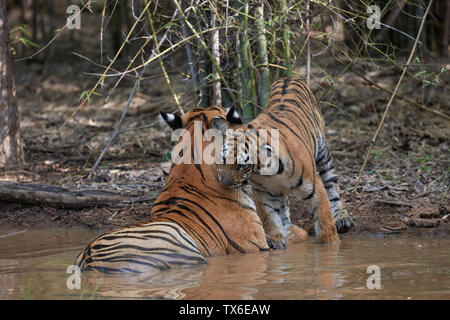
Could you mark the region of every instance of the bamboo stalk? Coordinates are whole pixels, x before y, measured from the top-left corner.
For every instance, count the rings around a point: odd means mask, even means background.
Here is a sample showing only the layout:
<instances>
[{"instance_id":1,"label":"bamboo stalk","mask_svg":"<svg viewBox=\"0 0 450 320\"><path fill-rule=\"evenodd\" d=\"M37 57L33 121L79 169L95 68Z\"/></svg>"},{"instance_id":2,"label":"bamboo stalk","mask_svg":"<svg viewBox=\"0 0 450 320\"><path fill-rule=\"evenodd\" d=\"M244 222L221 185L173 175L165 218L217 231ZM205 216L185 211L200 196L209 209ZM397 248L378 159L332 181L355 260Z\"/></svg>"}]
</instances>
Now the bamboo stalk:
<instances>
[{"instance_id":1,"label":"bamboo stalk","mask_svg":"<svg viewBox=\"0 0 450 320\"><path fill-rule=\"evenodd\" d=\"M238 93L238 102L241 113L241 115L244 108L243 102L242 81L240 74L239 74L235 77L236 85L236 89ZM236 39L235 47L236 49L236 64L237 70L242 70L242 68L241 55L239 54L241 45L240 42L240 35L237 31L235 35Z\"/></svg>"},{"instance_id":2,"label":"bamboo stalk","mask_svg":"<svg viewBox=\"0 0 450 320\"><path fill-rule=\"evenodd\" d=\"M288 21L288 10L286 0L280 0L280 4L282 17L283 33L283 52L284 66L287 70L282 71L282 77L292 77L291 53L290 50L290 27Z\"/></svg>"},{"instance_id":3,"label":"bamboo stalk","mask_svg":"<svg viewBox=\"0 0 450 320\"><path fill-rule=\"evenodd\" d=\"M268 99L271 85L270 74L268 66L269 62L268 57L267 44L265 23L264 16L264 5L262 1L259 1L256 5L255 10L257 19L258 29L258 54L261 65L259 66L261 80L260 81L260 100L259 102L262 109L265 109L267 104Z\"/></svg>"},{"instance_id":4,"label":"bamboo stalk","mask_svg":"<svg viewBox=\"0 0 450 320\"><path fill-rule=\"evenodd\" d=\"M106 10L106 0L104 0L104 4L102 12L101 26L100 33L100 63L103 64L103 45L104 27L104 21Z\"/></svg>"},{"instance_id":5,"label":"bamboo stalk","mask_svg":"<svg viewBox=\"0 0 450 320\"><path fill-rule=\"evenodd\" d=\"M308 36L306 40L306 81L309 86L310 84L310 78L311 62L310 43L309 36L311 32L310 29L310 1L306 0L306 12L307 16L306 21L306 29L308 33Z\"/></svg>"},{"instance_id":6,"label":"bamboo stalk","mask_svg":"<svg viewBox=\"0 0 450 320\"><path fill-rule=\"evenodd\" d=\"M216 66L220 66L220 57L219 34L219 30L217 29L212 32L211 37L211 50L212 56L215 62L213 65L213 72L214 80L212 88L212 101L213 105L217 106L218 105L222 105L221 83L220 80L219 71ZM211 10L211 27L216 28L217 16L214 10Z\"/></svg>"},{"instance_id":7,"label":"bamboo stalk","mask_svg":"<svg viewBox=\"0 0 450 320\"><path fill-rule=\"evenodd\" d=\"M208 78L209 74L208 69L209 66L207 54L203 51L198 50L200 51L198 56L200 56L199 61L199 80L200 96L199 107L207 107L210 105L209 100L209 90L208 86L206 86L207 81L208 83Z\"/></svg>"},{"instance_id":8,"label":"bamboo stalk","mask_svg":"<svg viewBox=\"0 0 450 320\"><path fill-rule=\"evenodd\" d=\"M185 15L180 6L180 5L177 0L172 0L175 6L179 11L182 18L195 37L198 39L203 49L207 54L210 60L213 64L216 69L221 80L227 89L229 89L229 94L232 100L236 100L236 98L228 82L225 78L221 70L219 65L216 62L212 54L204 40L200 37L200 33L196 31ZM211 28L215 30L217 28Z\"/></svg>"},{"instance_id":9,"label":"bamboo stalk","mask_svg":"<svg viewBox=\"0 0 450 320\"><path fill-rule=\"evenodd\" d=\"M247 0L244 6L244 14L242 18L241 30L242 36L241 46L238 51L242 61L242 73L241 71L242 87L243 111L242 116L244 122L248 122L254 118L254 109L252 103L249 103L249 101L255 101L254 97L256 96L256 83L254 73L253 62L251 53L250 42L248 34L248 29L249 5Z\"/></svg>"},{"instance_id":10,"label":"bamboo stalk","mask_svg":"<svg viewBox=\"0 0 450 320\"><path fill-rule=\"evenodd\" d=\"M363 173L377 138L380 132L385 120L386 116L395 97L402 80L406 73L408 67L414 55L415 50L419 39L422 32L423 27L430 8L434 0L430 0L430 1L422 19L422 21L417 35L413 46L406 64L405 65L402 73L393 92L384 112L382 118L376 131L371 141L366 155L362 166L359 173L355 187L353 192L356 192L360 182Z\"/></svg>"}]
</instances>

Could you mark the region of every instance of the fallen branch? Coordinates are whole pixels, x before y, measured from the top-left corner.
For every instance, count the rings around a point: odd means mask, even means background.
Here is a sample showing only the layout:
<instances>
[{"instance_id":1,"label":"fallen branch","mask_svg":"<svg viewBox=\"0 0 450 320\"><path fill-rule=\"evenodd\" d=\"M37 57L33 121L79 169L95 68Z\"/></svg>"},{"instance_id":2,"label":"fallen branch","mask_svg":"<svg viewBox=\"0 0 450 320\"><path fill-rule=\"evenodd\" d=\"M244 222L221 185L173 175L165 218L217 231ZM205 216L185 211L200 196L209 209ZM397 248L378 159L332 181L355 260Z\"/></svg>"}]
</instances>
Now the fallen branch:
<instances>
[{"instance_id":1,"label":"fallen branch","mask_svg":"<svg viewBox=\"0 0 450 320\"><path fill-rule=\"evenodd\" d=\"M441 221L441 219L430 219L412 218L408 223L409 226L413 227L432 228L437 227L440 225Z\"/></svg>"},{"instance_id":2,"label":"fallen branch","mask_svg":"<svg viewBox=\"0 0 450 320\"><path fill-rule=\"evenodd\" d=\"M81 190L73 191L60 187L36 184L22 184L11 182L0 182L0 206L2 202L9 202L23 204L42 205L67 209L80 209L92 207L123 207L138 202L154 201L156 197L127 198L118 194L109 191L95 190Z\"/></svg>"},{"instance_id":3,"label":"fallen branch","mask_svg":"<svg viewBox=\"0 0 450 320\"><path fill-rule=\"evenodd\" d=\"M412 205L408 203L394 201L386 200L375 200L375 203L380 204L385 204L393 206L403 206L412 207Z\"/></svg>"},{"instance_id":4,"label":"fallen branch","mask_svg":"<svg viewBox=\"0 0 450 320\"><path fill-rule=\"evenodd\" d=\"M389 230L392 231L397 231L405 229L408 226L405 224L399 227L383 226L384 228Z\"/></svg>"}]
</instances>

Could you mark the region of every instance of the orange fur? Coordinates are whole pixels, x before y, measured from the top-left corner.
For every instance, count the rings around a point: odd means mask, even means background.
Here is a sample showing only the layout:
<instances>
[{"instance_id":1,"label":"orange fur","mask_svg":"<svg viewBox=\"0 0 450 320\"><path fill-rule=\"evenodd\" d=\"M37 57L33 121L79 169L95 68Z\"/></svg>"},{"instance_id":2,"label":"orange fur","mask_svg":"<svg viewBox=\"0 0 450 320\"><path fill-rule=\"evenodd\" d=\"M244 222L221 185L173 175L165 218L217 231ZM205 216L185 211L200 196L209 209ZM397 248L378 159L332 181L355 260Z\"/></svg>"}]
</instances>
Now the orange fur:
<instances>
[{"instance_id":1,"label":"orange fur","mask_svg":"<svg viewBox=\"0 0 450 320\"><path fill-rule=\"evenodd\" d=\"M303 81L296 79L283 79L273 83L267 109L251 122L244 125L230 125L234 129L242 129L246 132L263 129L279 129L279 172L271 175L263 175L259 173L266 163L259 163L246 167L239 166L236 158L233 164L218 165L218 176L223 185L237 185L248 180L260 205L265 210L259 210L260 216L269 237L282 247L286 242L286 229L290 224L290 217L288 205L288 195L296 189L307 204L308 211L315 216L316 224L316 236L323 242L339 241L336 224L344 231L354 225L340 201L337 183L337 178L334 174L334 169L325 139L324 130L324 123L313 94L309 88ZM260 138L257 134L248 134L245 138L247 143L237 146L235 141L224 146L224 161L227 156L227 148L237 147L242 154L248 155L248 146L256 146ZM265 142L271 147L274 146L270 135ZM235 151L233 156L237 157L239 152ZM243 134L235 133L237 137Z\"/></svg>"}]
</instances>

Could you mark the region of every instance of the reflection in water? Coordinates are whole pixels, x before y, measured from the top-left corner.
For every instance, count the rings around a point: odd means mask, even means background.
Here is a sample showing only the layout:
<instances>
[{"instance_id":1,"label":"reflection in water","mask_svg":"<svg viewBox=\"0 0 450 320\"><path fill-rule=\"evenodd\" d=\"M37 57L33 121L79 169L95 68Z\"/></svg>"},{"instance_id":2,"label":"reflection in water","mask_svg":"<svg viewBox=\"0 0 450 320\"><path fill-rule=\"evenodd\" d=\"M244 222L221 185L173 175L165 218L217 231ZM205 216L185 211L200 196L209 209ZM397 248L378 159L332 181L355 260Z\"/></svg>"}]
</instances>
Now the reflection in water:
<instances>
[{"instance_id":1,"label":"reflection in water","mask_svg":"<svg viewBox=\"0 0 450 320\"><path fill-rule=\"evenodd\" d=\"M83 275L82 287L97 288L94 290L96 295L102 298L117 298L124 299L128 298L137 299L141 298L164 299L181 299L186 298L185 288L198 287L201 282L201 277L207 267L205 264L191 268L181 268L175 269L165 272L159 272L151 274L134 274L112 275L101 274L94 272L89 272Z\"/></svg>"},{"instance_id":2,"label":"reflection in water","mask_svg":"<svg viewBox=\"0 0 450 320\"><path fill-rule=\"evenodd\" d=\"M209 265L190 268L180 268L158 273L112 275L89 272L82 275L81 290L69 290L65 285L70 274L66 274L67 267L72 264L80 250L101 232L82 229L54 229L50 230L37 230L18 233L14 230L0 230L0 299L81 299L97 298L194 299L408 299L450 299L450 260L448 256L449 239L426 239L363 237L344 237L340 244L318 244L313 241L292 245L287 250L209 258ZM365 284L369 275L366 271L369 265L378 265L381 270L381 290L369 290Z\"/></svg>"}]
</instances>

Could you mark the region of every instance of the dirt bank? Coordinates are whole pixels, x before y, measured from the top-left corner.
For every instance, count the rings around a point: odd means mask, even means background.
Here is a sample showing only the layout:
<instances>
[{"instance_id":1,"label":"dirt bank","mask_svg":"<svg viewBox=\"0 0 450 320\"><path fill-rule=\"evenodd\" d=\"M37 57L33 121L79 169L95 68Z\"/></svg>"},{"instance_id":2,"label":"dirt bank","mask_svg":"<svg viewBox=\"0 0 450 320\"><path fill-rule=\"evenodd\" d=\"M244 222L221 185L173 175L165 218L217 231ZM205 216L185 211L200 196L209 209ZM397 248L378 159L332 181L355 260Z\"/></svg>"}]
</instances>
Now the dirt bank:
<instances>
[{"instance_id":1,"label":"dirt bank","mask_svg":"<svg viewBox=\"0 0 450 320\"><path fill-rule=\"evenodd\" d=\"M0 181L12 181L63 186L71 190L84 189L112 190L131 197L157 197L167 176L170 129L164 124L159 122L156 115L160 110L175 111L173 101L156 65L150 68L150 75L135 98L123 125L123 129L147 127L123 132L109 150L92 180L86 179L95 161L108 141L125 105L134 79L124 79L109 99L94 97L89 105L72 115L79 102L80 92L91 88L94 78L79 72L93 67L85 61L72 56L70 60L53 59L52 64L33 62L17 64L16 69L17 92L21 116L21 126L27 164L23 170L12 172L0 172ZM356 224L351 234L386 233L450 236L449 210L450 206L448 195L450 183L450 126L447 120L419 109L399 99L394 103L366 168L357 193L352 192L367 149L390 95L376 88L368 86L367 82L350 71L346 73L331 87L324 82L321 69L312 68L312 85L317 97L322 97L321 107L327 124L327 135L334 159L345 204ZM83 225L92 228L107 229L147 220L152 203L148 201L118 208L92 208L80 210L68 210L14 203L0 203L0 224L28 228ZM423 86L420 82L410 77L405 80L400 90L400 94L428 107L449 114L450 76L448 71L442 77L438 86ZM170 72L176 91L181 93L181 101L187 109L192 107L192 91L178 72L186 66L175 66ZM394 88L400 72L388 69L365 74L372 82L386 88ZM329 57L320 57L315 63L328 66L327 73L336 74L343 69ZM304 216L297 222L306 228L310 227L312 218ZM294 194L291 211L301 210ZM112 80L106 80L105 91L110 90L116 83ZM304 67L295 69L295 75L304 75Z\"/></svg>"}]
</instances>

